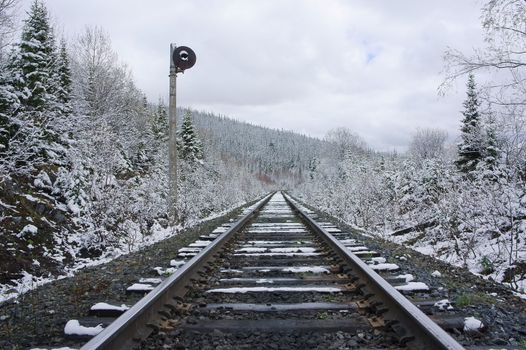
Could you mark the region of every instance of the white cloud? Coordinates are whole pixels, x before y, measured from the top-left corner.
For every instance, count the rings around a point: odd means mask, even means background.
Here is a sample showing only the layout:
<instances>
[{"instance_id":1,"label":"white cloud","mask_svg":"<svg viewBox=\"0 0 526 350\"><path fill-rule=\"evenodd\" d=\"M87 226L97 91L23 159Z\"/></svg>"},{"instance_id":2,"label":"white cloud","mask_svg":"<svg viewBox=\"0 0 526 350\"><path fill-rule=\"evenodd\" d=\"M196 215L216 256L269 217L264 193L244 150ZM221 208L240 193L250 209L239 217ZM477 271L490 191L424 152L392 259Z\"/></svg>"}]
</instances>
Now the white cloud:
<instances>
[{"instance_id":1,"label":"white cloud","mask_svg":"<svg viewBox=\"0 0 526 350\"><path fill-rule=\"evenodd\" d=\"M384 150L403 149L416 127L440 127L457 134L464 89L461 81L457 91L438 99L436 90L441 81L442 55L447 45L466 50L480 44L479 4L477 0L462 1L448 0L437 2L410 0L400 1L334 0L269 0L265 1L227 0L160 0L147 2L136 0L105 1L48 0L48 7L67 33L78 32L85 25L99 25L106 29L120 58L129 64L140 87L152 101L167 94L168 49L171 41L192 47L197 53L197 65L178 78L178 103L226 115L267 126L295 130L321 137L328 129L338 126L346 126L361 134L373 147Z\"/></svg>"}]
</instances>

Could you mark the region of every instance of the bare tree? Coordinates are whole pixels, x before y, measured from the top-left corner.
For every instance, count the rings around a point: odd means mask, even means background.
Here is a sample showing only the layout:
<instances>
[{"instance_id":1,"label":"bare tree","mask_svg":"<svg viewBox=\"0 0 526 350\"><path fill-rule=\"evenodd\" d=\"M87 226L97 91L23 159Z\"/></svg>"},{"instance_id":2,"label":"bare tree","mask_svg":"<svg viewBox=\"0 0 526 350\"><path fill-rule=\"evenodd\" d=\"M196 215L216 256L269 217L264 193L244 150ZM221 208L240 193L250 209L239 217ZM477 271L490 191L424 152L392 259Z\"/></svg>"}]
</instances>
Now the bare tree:
<instances>
[{"instance_id":1,"label":"bare tree","mask_svg":"<svg viewBox=\"0 0 526 350\"><path fill-rule=\"evenodd\" d=\"M15 15L18 8L19 0L0 0L0 59L1 57L2 51L9 42L10 37L13 33L15 29Z\"/></svg>"},{"instance_id":2,"label":"bare tree","mask_svg":"<svg viewBox=\"0 0 526 350\"><path fill-rule=\"evenodd\" d=\"M327 132L325 140L331 143L336 147L336 151L338 159L343 159L350 152L361 153L365 152L367 146L365 142L358 134L346 128L342 127L338 127Z\"/></svg>"},{"instance_id":3,"label":"bare tree","mask_svg":"<svg viewBox=\"0 0 526 350\"><path fill-rule=\"evenodd\" d=\"M119 63L117 55L111 46L111 41L106 33L100 27L86 27L82 34L78 37L73 46L72 65L75 78L74 92L76 96L83 104L83 112L90 114L92 116L98 116L110 113L120 112L126 109L124 91L131 80L131 76L126 66Z\"/></svg>"},{"instance_id":4,"label":"bare tree","mask_svg":"<svg viewBox=\"0 0 526 350\"><path fill-rule=\"evenodd\" d=\"M456 49L448 48L444 55L446 76L441 88L445 88L457 78L478 70L487 70L498 72L497 80L485 86L492 103L498 105L515 105L526 106L526 78L525 74L526 64L526 29L524 25L526 21L526 0L490 0L482 7L482 23L485 33L486 47L477 49L472 53L468 55Z\"/></svg>"},{"instance_id":5,"label":"bare tree","mask_svg":"<svg viewBox=\"0 0 526 350\"><path fill-rule=\"evenodd\" d=\"M426 159L437 158L443 155L445 150L444 145L447 138L447 132L441 129L429 128L418 129L413 133L409 148L409 154L416 160L421 161Z\"/></svg>"}]
</instances>

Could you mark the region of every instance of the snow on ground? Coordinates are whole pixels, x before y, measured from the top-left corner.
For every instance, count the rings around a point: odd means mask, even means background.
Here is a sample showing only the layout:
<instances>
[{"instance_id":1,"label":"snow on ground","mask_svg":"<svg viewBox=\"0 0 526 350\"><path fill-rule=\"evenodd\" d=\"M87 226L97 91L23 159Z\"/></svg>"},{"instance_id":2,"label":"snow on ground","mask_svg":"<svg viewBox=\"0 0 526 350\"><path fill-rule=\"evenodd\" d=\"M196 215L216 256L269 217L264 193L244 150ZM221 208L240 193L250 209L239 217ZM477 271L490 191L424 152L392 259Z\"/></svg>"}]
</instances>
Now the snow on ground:
<instances>
[{"instance_id":1,"label":"snow on ground","mask_svg":"<svg viewBox=\"0 0 526 350\"><path fill-rule=\"evenodd\" d=\"M28 234L32 235L36 235L38 232L38 228L35 226L31 224L27 224L17 236L18 237L20 238L28 235Z\"/></svg>"},{"instance_id":2,"label":"snow on ground","mask_svg":"<svg viewBox=\"0 0 526 350\"><path fill-rule=\"evenodd\" d=\"M392 271L400 269L398 268L400 267L396 264L392 263L385 263L381 264L369 265L373 270L380 271Z\"/></svg>"},{"instance_id":3,"label":"snow on ground","mask_svg":"<svg viewBox=\"0 0 526 350\"><path fill-rule=\"evenodd\" d=\"M478 330L483 328L484 326L482 322L474 317L466 317L464 320L464 326L463 330L466 332L474 331L478 331Z\"/></svg>"},{"instance_id":4,"label":"snow on ground","mask_svg":"<svg viewBox=\"0 0 526 350\"><path fill-rule=\"evenodd\" d=\"M112 305L107 303L101 302L95 304L89 309L93 311L104 310L110 310L125 311L129 309L129 307L124 304L120 305L122 306Z\"/></svg>"},{"instance_id":5,"label":"snow on ground","mask_svg":"<svg viewBox=\"0 0 526 350\"><path fill-rule=\"evenodd\" d=\"M140 278L139 283L154 284L160 284L162 281L162 279L160 278Z\"/></svg>"},{"instance_id":6,"label":"snow on ground","mask_svg":"<svg viewBox=\"0 0 526 350\"><path fill-rule=\"evenodd\" d=\"M107 251L100 257L93 259L77 259L73 265L65 268L65 273L59 276L45 277L38 277L24 271L20 271L23 277L16 280L12 280L12 284L0 284L0 303L17 297L22 294L55 280L66 278L74 276L76 272L85 268L101 265L109 262L120 256L135 252L141 249L176 235L183 230L196 226L204 222L226 215L245 203L237 203L225 211L214 213L205 218L193 222L189 225L184 227L180 225L163 228L159 226L151 235L141 237L134 245L130 245L126 242L120 242L119 248L108 247ZM82 242L82 233L69 235L68 240ZM26 233L33 233L35 229L28 227ZM226 228L219 227L212 232L227 230ZM162 273L158 271L160 275L170 272L166 268ZM76 252L72 252L74 257ZM22 232L27 229L25 227Z\"/></svg>"},{"instance_id":7,"label":"snow on ground","mask_svg":"<svg viewBox=\"0 0 526 350\"><path fill-rule=\"evenodd\" d=\"M23 194L24 197L28 200L32 202L39 202L41 201L37 198L29 194Z\"/></svg>"},{"instance_id":8,"label":"snow on ground","mask_svg":"<svg viewBox=\"0 0 526 350\"><path fill-rule=\"evenodd\" d=\"M433 305L436 307L440 310L444 311L447 310L452 310L453 308L450 301L448 299L444 299L439 301L438 301Z\"/></svg>"},{"instance_id":9,"label":"snow on ground","mask_svg":"<svg viewBox=\"0 0 526 350\"><path fill-rule=\"evenodd\" d=\"M179 267L183 266L186 262L185 260L171 260L170 262L170 266L179 268Z\"/></svg>"},{"instance_id":10,"label":"snow on ground","mask_svg":"<svg viewBox=\"0 0 526 350\"><path fill-rule=\"evenodd\" d=\"M87 327L80 325L79 321L77 320L69 320L66 324L64 329L64 333L67 335L75 335L84 336L82 335L89 336L94 336L100 333L104 329L101 324L95 327Z\"/></svg>"},{"instance_id":11,"label":"snow on ground","mask_svg":"<svg viewBox=\"0 0 526 350\"><path fill-rule=\"evenodd\" d=\"M510 287L518 292L526 293L526 276L522 277L520 271L521 267L513 264L513 262L522 263L526 260L526 240L518 239L526 230L526 220L516 221L513 230L502 231L496 227L508 227L508 213L495 213L495 223L487 220L469 222L474 215L466 215L466 221L458 226L459 234L453 235L450 227L441 225L426 228L424 233L420 230L401 235L394 235L388 224L384 227L379 223L376 229L370 232L365 232L363 228L357 227L346 213L340 214L341 208L336 209L325 203L317 206L330 213L334 214L365 236L372 237L380 237L411 248L423 254L431 256L455 266L465 267L475 274L487 279L492 279ZM420 222L426 222L425 218L415 217L413 211L406 217L397 217L395 224L410 227ZM319 203L319 196L315 191L311 192L312 187L306 187L299 195L312 203ZM480 205L479 209L484 209L484 203L476 203L472 205ZM509 283L503 281L513 276L514 280ZM443 203L447 206L434 209L448 210L447 203ZM466 207L454 209L464 213ZM523 207L511 209L521 211L523 216ZM400 260L406 260L406 257L399 257ZM513 273L514 268L519 271ZM526 297L526 295L522 294L518 296ZM352 206L346 209L351 210Z\"/></svg>"},{"instance_id":12,"label":"snow on ground","mask_svg":"<svg viewBox=\"0 0 526 350\"><path fill-rule=\"evenodd\" d=\"M172 267L168 268L158 267L154 267L154 270L161 276L170 275L177 271L177 268Z\"/></svg>"},{"instance_id":13,"label":"snow on ground","mask_svg":"<svg viewBox=\"0 0 526 350\"><path fill-rule=\"evenodd\" d=\"M406 282L410 282L414 280L414 276L411 274L403 274L395 276L395 278L405 279Z\"/></svg>"},{"instance_id":14,"label":"snow on ground","mask_svg":"<svg viewBox=\"0 0 526 350\"><path fill-rule=\"evenodd\" d=\"M369 260L371 261L375 264L386 263L386 261L387 261L385 257L374 257Z\"/></svg>"},{"instance_id":15,"label":"snow on ground","mask_svg":"<svg viewBox=\"0 0 526 350\"><path fill-rule=\"evenodd\" d=\"M154 287L153 286L149 284L139 283L135 283L126 289L128 290L126 291L150 291L154 289Z\"/></svg>"},{"instance_id":16,"label":"snow on ground","mask_svg":"<svg viewBox=\"0 0 526 350\"><path fill-rule=\"evenodd\" d=\"M409 282L405 285L395 286L395 290L396 289L400 291L422 291L429 290L429 288L425 283L421 282Z\"/></svg>"},{"instance_id":17,"label":"snow on ground","mask_svg":"<svg viewBox=\"0 0 526 350\"><path fill-rule=\"evenodd\" d=\"M16 297L21 294L25 293L31 290L50 282L55 278L37 277L30 274L25 271L22 272L23 277L17 280L15 286L5 285L0 285L0 303L5 301ZM59 276L57 279L65 278L67 276Z\"/></svg>"},{"instance_id":18,"label":"snow on ground","mask_svg":"<svg viewBox=\"0 0 526 350\"><path fill-rule=\"evenodd\" d=\"M409 246L411 248L423 254L428 255L453 265L461 267L466 267L469 271L486 279L490 278L503 284L508 286L517 291L526 299L526 279L516 281L512 284L503 282L505 270L513 266L509 264L510 259L509 255L511 251L509 245L511 240L509 233L495 238L485 237L482 233L478 239L471 241L470 254L457 254L454 248L455 244L462 246L463 242L446 240L434 241L424 238ZM513 260L520 261L526 261L526 241L514 242L517 245L513 251ZM401 236L383 235L389 240L399 244L406 245L405 242L410 241L421 233L417 232ZM431 237L438 232L438 228L425 236ZM439 277L440 271L435 271L433 277ZM484 272L484 268L488 268L490 272Z\"/></svg>"}]
</instances>

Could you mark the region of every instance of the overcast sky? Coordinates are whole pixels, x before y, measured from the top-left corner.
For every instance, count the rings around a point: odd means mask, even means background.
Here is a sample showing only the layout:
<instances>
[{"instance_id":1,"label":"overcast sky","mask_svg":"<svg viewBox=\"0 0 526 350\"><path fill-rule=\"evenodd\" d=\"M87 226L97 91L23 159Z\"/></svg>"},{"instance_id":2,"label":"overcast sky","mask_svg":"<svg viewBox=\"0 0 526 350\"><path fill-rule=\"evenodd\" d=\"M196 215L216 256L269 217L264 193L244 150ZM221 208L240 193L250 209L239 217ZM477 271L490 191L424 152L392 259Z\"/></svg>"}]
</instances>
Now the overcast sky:
<instances>
[{"instance_id":1,"label":"overcast sky","mask_svg":"<svg viewBox=\"0 0 526 350\"><path fill-rule=\"evenodd\" d=\"M329 129L342 126L359 133L369 145L379 150L405 149L415 128L433 127L446 129L451 137L457 136L465 90L462 80L444 97L437 96L437 88L443 78L440 72L443 66L442 55L447 46L469 51L481 43L480 4L477 0L408 1L376 0L262 0L258 1L236 0L46 0L51 16L70 40L86 25L102 26L107 32L121 60L129 65L139 88L153 101L168 95L169 42L192 47L198 56L196 65L178 78L178 104L216 113L261 125L293 130L321 138ZM24 0L26 9L31 0Z\"/></svg>"}]
</instances>

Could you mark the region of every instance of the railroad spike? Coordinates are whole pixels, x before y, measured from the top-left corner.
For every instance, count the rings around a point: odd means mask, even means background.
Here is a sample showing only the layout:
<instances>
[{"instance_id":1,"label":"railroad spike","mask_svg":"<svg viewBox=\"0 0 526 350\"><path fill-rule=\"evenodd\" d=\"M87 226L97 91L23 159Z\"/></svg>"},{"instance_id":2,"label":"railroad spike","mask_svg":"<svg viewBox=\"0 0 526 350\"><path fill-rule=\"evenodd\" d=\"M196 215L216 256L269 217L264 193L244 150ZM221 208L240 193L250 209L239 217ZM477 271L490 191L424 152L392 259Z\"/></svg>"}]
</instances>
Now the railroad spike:
<instances>
[{"instance_id":1,"label":"railroad spike","mask_svg":"<svg viewBox=\"0 0 526 350\"><path fill-rule=\"evenodd\" d=\"M367 319L372 327L376 329L377 328L381 328L385 326L385 322L384 322L383 318L375 316L372 317Z\"/></svg>"},{"instance_id":2,"label":"railroad spike","mask_svg":"<svg viewBox=\"0 0 526 350\"><path fill-rule=\"evenodd\" d=\"M354 284L350 283L351 284L346 284L345 286L345 290L350 292L354 292L358 289L357 288Z\"/></svg>"},{"instance_id":3,"label":"railroad spike","mask_svg":"<svg viewBox=\"0 0 526 350\"><path fill-rule=\"evenodd\" d=\"M146 326L147 327L151 329L155 332L158 332L160 328L159 325L152 323L147 323Z\"/></svg>"},{"instance_id":4,"label":"railroad spike","mask_svg":"<svg viewBox=\"0 0 526 350\"><path fill-rule=\"evenodd\" d=\"M164 310L159 310L158 313L159 314L162 316L166 317L167 319L171 317L171 315L168 311Z\"/></svg>"},{"instance_id":5,"label":"railroad spike","mask_svg":"<svg viewBox=\"0 0 526 350\"><path fill-rule=\"evenodd\" d=\"M165 332L169 332L175 330L177 326L180 323L176 320L172 319L168 319L162 322L161 321L160 327L161 331Z\"/></svg>"},{"instance_id":6,"label":"railroad spike","mask_svg":"<svg viewBox=\"0 0 526 350\"><path fill-rule=\"evenodd\" d=\"M390 319L386 321L386 327L390 327L390 328L400 323L399 322L399 321L394 319Z\"/></svg>"},{"instance_id":7,"label":"railroad spike","mask_svg":"<svg viewBox=\"0 0 526 350\"><path fill-rule=\"evenodd\" d=\"M366 309L370 308L370 303L366 300L360 300L356 302L357 305L359 309Z\"/></svg>"},{"instance_id":8,"label":"railroad spike","mask_svg":"<svg viewBox=\"0 0 526 350\"><path fill-rule=\"evenodd\" d=\"M171 310L172 311L176 311L178 310L177 306L169 303L165 303L167 304L164 304L164 307Z\"/></svg>"},{"instance_id":9,"label":"railroad spike","mask_svg":"<svg viewBox=\"0 0 526 350\"><path fill-rule=\"evenodd\" d=\"M384 307L380 308L376 308L375 313L379 316L384 314L388 312L389 310L388 308Z\"/></svg>"},{"instance_id":10,"label":"railroad spike","mask_svg":"<svg viewBox=\"0 0 526 350\"><path fill-rule=\"evenodd\" d=\"M407 329L399 322L390 325L390 328L401 338L408 335Z\"/></svg>"},{"instance_id":11,"label":"railroad spike","mask_svg":"<svg viewBox=\"0 0 526 350\"><path fill-rule=\"evenodd\" d=\"M407 336L405 336L400 339L399 342L400 345L405 347L410 342L415 340L415 337L411 335Z\"/></svg>"}]
</instances>

